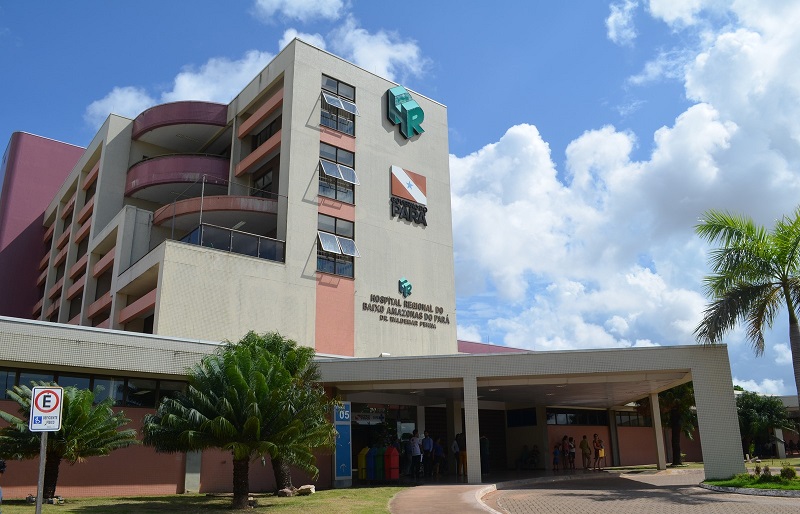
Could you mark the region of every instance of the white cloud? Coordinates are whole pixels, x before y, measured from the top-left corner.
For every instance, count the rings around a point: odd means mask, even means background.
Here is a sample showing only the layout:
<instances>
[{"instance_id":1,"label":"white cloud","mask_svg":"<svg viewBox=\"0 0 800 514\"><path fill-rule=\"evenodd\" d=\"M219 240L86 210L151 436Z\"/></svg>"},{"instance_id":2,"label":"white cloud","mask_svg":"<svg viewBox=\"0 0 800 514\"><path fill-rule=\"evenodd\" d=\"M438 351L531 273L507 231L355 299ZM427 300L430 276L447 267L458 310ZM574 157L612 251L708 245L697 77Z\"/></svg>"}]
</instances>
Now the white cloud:
<instances>
[{"instance_id":1,"label":"white cloud","mask_svg":"<svg viewBox=\"0 0 800 514\"><path fill-rule=\"evenodd\" d=\"M457 325L457 339L462 340L473 342L482 342L483 340L480 333L480 329L478 326L472 325L469 326Z\"/></svg>"},{"instance_id":2,"label":"white cloud","mask_svg":"<svg viewBox=\"0 0 800 514\"><path fill-rule=\"evenodd\" d=\"M293 39L297 38L323 50L326 48L324 37L318 33L311 34L299 32L295 28L290 28L285 31L283 36L279 42L279 50L281 50L290 43Z\"/></svg>"},{"instance_id":3,"label":"white cloud","mask_svg":"<svg viewBox=\"0 0 800 514\"><path fill-rule=\"evenodd\" d=\"M143 111L157 103L144 89L135 87L116 87L104 97L91 103L86 109L84 115L84 120L93 127L97 128L102 125L110 113L113 113L130 118L134 118Z\"/></svg>"},{"instance_id":4,"label":"white cloud","mask_svg":"<svg viewBox=\"0 0 800 514\"><path fill-rule=\"evenodd\" d=\"M671 50L669 51L662 51L653 59L646 62L641 72L628 78L628 82L634 85L642 85L656 82L663 79L674 80L684 78L686 67L694 56L694 54L681 50Z\"/></svg>"},{"instance_id":5,"label":"white cloud","mask_svg":"<svg viewBox=\"0 0 800 514\"><path fill-rule=\"evenodd\" d=\"M637 35L633 19L635 10L639 4L634 0L625 0L622 2L611 4L610 9L610 13L606 20L607 34L608 38L613 42L620 45L631 45L635 39Z\"/></svg>"},{"instance_id":6,"label":"white cloud","mask_svg":"<svg viewBox=\"0 0 800 514\"><path fill-rule=\"evenodd\" d=\"M159 100L142 88L132 87L116 87L102 99L92 102L86 109L84 116L85 121L94 128L98 128L111 112L131 118L135 117L147 108L159 103L187 100L198 100L225 103L230 102L237 93L259 73L275 55L251 49L241 59L235 60L219 57L210 59L198 68L187 66L174 78L172 89L161 93Z\"/></svg>"},{"instance_id":7,"label":"white cloud","mask_svg":"<svg viewBox=\"0 0 800 514\"><path fill-rule=\"evenodd\" d=\"M775 354L774 362L777 364L782 365L792 364L792 353L789 345L781 343L783 344L776 344L772 346L772 350Z\"/></svg>"},{"instance_id":8,"label":"white cloud","mask_svg":"<svg viewBox=\"0 0 800 514\"><path fill-rule=\"evenodd\" d=\"M776 380L772 379L762 379L759 383L755 380L741 380L735 377L733 379L733 384L738 385L747 391L756 392L769 395L789 395L789 388L785 386L784 381L781 379Z\"/></svg>"},{"instance_id":9,"label":"white cloud","mask_svg":"<svg viewBox=\"0 0 800 514\"><path fill-rule=\"evenodd\" d=\"M405 77L421 75L428 65L427 59L422 56L421 50L414 40L404 40L396 33L382 30L372 33L361 27L355 18L348 16L344 23L332 32L329 38L334 51L338 54L371 72L394 81L402 81Z\"/></svg>"},{"instance_id":10,"label":"white cloud","mask_svg":"<svg viewBox=\"0 0 800 514\"><path fill-rule=\"evenodd\" d=\"M174 78L173 89L162 94L162 101L167 102L183 100L201 100L226 103L231 101L234 96L267 65L274 55L270 53L250 49L240 60L232 60L223 57L211 58L198 69L188 66Z\"/></svg>"},{"instance_id":11,"label":"white cloud","mask_svg":"<svg viewBox=\"0 0 800 514\"><path fill-rule=\"evenodd\" d=\"M659 18L669 24L687 25L691 25L697 22L696 15L708 4L714 3L707 0L650 0L649 10L654 17Z\"/></svg>"},{"instance_id":12,"label":"white cloud","mask_svg":"<svg viewBox=\"0 0 800 514\"><path fill-rule=\"evenodd\" d=\"M304 22L320 18L330 20L338 19L343 13L346 7L344 0L256 0L253 9L255 16L264 21L272 21L273 17L277 15L281 15L287 18L294 19Z\"/></svg>"}]
</instances>

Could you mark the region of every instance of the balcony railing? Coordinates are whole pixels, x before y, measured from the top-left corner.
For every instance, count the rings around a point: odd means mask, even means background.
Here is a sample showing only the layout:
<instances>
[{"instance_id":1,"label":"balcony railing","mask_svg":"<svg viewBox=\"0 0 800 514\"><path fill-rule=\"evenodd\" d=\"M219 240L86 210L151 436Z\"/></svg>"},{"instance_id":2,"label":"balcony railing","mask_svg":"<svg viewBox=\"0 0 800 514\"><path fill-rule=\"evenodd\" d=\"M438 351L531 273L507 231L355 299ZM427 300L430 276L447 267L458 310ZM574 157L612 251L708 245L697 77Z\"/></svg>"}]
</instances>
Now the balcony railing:
<instances>
[{"instance_id":1,"label":"balcony railing","mask_svg":"<svg viewBox=\"0 0 800 514\"><path fill-rule=\"evenodd\" d=\"M220 250L264 259L276 262L285 262L285 242L279 240L204 223L200 225L185 236L179 241Z\"/></svg>"}]
</instances>

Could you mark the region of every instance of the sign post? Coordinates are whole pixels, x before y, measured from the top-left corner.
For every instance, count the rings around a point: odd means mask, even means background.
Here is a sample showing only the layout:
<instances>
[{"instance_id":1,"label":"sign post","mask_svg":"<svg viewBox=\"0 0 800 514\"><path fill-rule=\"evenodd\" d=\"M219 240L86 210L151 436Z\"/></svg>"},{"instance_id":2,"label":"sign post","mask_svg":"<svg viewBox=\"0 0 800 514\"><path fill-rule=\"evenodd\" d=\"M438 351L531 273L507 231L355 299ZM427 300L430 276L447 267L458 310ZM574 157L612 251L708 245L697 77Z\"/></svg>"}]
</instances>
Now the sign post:
<instances>
[{"instance_id":1,"label":"sign post","mask_svg":"<svg viewBox=\"0 0 800 514\"><path fill-rule=\"evenodd\" d=\"M29 420L29 430L33 432L41 432L40 461L38 480L36 506L35 514L42 514L42 502L46 456L47 440L48 432L54 432L61 429L61 416L63 404L63 388L56 386L37 386L32 388L31 405Z\"/></svg>"},{"instance_id":2,"label":"sign post","mask_svg":"<svg viewBox=\"0 0 800 514\"><path fill-rule=\"evenodd\" d=\"M335 449L334 464L335 468L334 473L334 488L343 488L352 487L352 446L351 423L351 403L346 401L338 405L334 409L334 424L337 434Z\"/></svg>"}]
</instances>

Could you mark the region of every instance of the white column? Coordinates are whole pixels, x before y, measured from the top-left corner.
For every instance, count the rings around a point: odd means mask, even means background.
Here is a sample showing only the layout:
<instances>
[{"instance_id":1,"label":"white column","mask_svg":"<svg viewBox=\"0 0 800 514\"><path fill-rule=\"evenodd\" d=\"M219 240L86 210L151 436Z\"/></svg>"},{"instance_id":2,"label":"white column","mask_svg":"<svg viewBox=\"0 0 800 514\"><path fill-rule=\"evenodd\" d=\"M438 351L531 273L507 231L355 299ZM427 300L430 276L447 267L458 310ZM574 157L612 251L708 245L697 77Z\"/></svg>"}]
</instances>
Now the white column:
<instances>
[{"instance_id":1,"label":"white column","mask_svg":"<svg viewBox=\"0 0 800 514\"><path fill-rule=\"evenodd\" d=\"M662 470L666 469L666 459L662 424L660 412L658 394L656 393L651 393L650 397L651 413L657 452L657 469Z\"/></svg>"},{"instance_id":2,"label":"white column","mask_svg":"<svg viewBox=\"0 0 800 514\"><path fill-rule=\"evenodd\" d=\"M478 409L477 386L476 377L464 377L463 381L464 387L465 434L467 445L467 475L468 483L473 484L481 484L481 479L479 435Z\"/></svg>"},{"instance_id":3,"label":"white column","mask_svg":"<svg viewBox=\"0 0 800 514\"><path fill-rule=\"evenodd\" d=\"M786 455L785 446L783 442L784 440L782 429L776 428L772 430L774 430L774 435L776 439L776 447L779 460L780 459L786 459Z\"/></svg>"},{"instance_id":4,"label":"white column","mask_svg":"<svg viewBox=\"0 0 800 514\"><path fill-rule=\"evenodd\" d=\"M416 406L417 415L416 428L419 432L420 437L422 437L423 432L425 428L425 406Z\"/></svg>"}]
</instances>

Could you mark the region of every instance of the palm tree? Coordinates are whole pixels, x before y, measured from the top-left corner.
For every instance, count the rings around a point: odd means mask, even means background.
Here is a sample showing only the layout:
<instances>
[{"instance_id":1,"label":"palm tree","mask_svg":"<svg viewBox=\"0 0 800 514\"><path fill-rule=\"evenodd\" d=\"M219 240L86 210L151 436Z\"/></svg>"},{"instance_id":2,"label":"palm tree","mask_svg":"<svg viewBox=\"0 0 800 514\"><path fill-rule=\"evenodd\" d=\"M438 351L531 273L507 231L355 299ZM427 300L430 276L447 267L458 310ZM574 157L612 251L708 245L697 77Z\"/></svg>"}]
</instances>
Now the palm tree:
<instances>
[{"instance_id":1,"label":"palm tree","mask_svg":"<svg viewBox=\"0 0 800 514\"><path fill-rule=\"evenodd\" d=\"M709 243L717 243L721 246L712 251L709 260L713 273L705 278L705 290L711 301L694 333L700 343L711 345L721 343L723 336L741 321L747 325L747 336L757 356L763 354L765 347L764 328L770 328L781 307L785 305L789 320L789 336L797 394L800 399L800 326L797 321L800 307L800 207L789 217L785 216L777 221L771 232L757 225L748 217L712 210L705 213L696 227L696 232Z\"/></svg>"},{"instance_id":2,"label":"palm tree","mask_svg":"<svg viewBox=\"0 0 800 514\"><path fill-rule=\"evenodd\" d=\"M299 373L308 369L294 364L300 361L298 352L314 354L312 349L299 350L293 341L286 341L288 348L278 345L274 354L250 335L238 343L229 343L191 368L188 373L189 386L186 394L164 399L155 414L144 416L144 443L164 452L179 452L218 448L231 452L233 463L233 509L247 508L249 488L249 464L252 459L269 455L301 467L316 476L318 472L311 449L312 444L320 440L319 434L333 431L332 427L324 416L329 402L316 384L306 386L285 367L284 363L303 377L315 375ZM322 395L314 395L313 391L321 391Z\"/></svg>"},{"instance_id":3,"label":"palm tree","mask_svg":"<svg viewBox=\"0 0 800 514\"><path fill-rule=\"evenodd\" d=\"M43 498L51 498L55 496L60 464L63 459L72 464L85 461L88 457L108 455L111 451L139 443L136 439L136 431L132 429L119 430L129 423L123 412L112 412L113 399L109 398L95 405L94 392L70 386L63 389L62 427L59 431L49 433L47 440L45 472L43 490ZM40 435L29 431L27 418L30 412L31 390L28 386L16 386L7 392L10 399L18 402L20 417L0 410L0 418L10 424L0 429L0 457L8 459L33 459L39 456L40 448ZM37 385L48 385L42 382Z\"/></svg>"}]
</instances>

